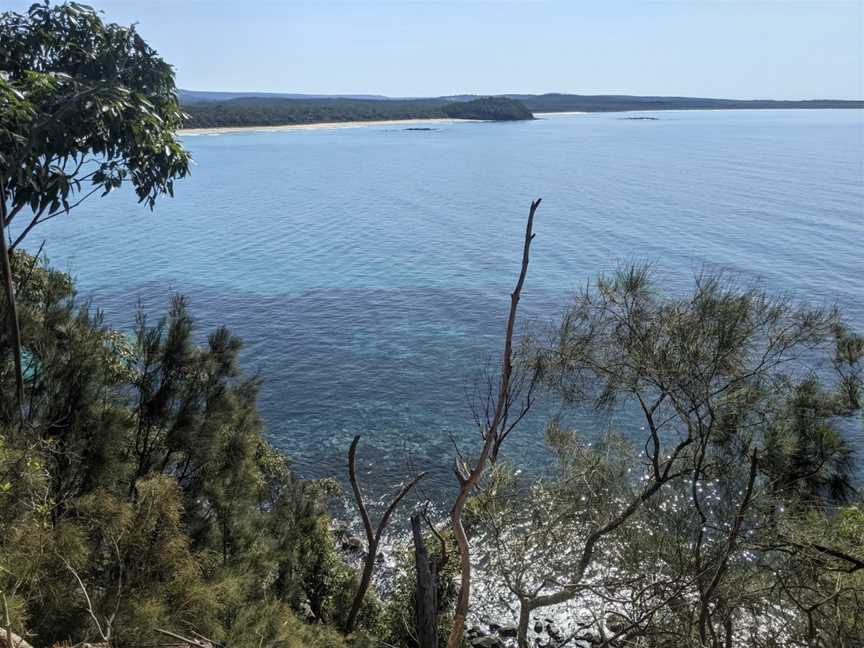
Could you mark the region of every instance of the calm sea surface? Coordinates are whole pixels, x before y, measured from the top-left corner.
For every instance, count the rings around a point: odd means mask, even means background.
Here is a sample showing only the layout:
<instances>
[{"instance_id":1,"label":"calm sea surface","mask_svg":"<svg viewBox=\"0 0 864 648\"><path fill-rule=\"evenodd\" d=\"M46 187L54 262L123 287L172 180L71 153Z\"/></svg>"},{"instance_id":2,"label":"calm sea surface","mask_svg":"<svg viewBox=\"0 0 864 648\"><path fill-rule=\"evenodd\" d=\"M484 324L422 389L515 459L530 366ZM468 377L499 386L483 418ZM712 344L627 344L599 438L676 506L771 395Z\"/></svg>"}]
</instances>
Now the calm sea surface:
<instances>
[{"instance_id":1,"label":"calm sea surface","mask_svg":"<svg viewBox=\"0 0 864 648\"><path fill-rule=\"evenodd\" d=\"M659 277L674 291L684 290L704 264L729 269L776 292L787 291L806 301L839 304L859 331L864 328L864 112L826 111L730 111L653 113L657 121L622 119L622 114L544 116L533 122L436 124L433 131L419 132L388 126L186 137L197 164L191 177L177 184L175 200L164 199L152 214L125 192L97 199L33 232L29 241L32 250L44 239L51 263L76 275L81 294L103 308L112 325L129 326L139 298L153 315L163 313L172 290L188 294L201 334L223 322L245 339L244 365L265 377L261 403L272 439L292 456L301 475L343 475L347 447L355 434L363 434L362 457L383 469L369 490L379 491L415 468L433 468L430 490L450 482L454 439L464 445L477 439L466 394L478 367L497 360L508 298L515 277L529 200L544 197L535 228L537 235L523 303L526 320L547 321L561 312L570 294L596 274L632 257L654 261ZM551 405L541 408L508 442L509 454L530 468L543 461L542 426ZM591 435L610 422L576 420ZM860 426L854 443L864 455ZM625 417L610 423L628 431Z\"/></svg>"}]
</instances>

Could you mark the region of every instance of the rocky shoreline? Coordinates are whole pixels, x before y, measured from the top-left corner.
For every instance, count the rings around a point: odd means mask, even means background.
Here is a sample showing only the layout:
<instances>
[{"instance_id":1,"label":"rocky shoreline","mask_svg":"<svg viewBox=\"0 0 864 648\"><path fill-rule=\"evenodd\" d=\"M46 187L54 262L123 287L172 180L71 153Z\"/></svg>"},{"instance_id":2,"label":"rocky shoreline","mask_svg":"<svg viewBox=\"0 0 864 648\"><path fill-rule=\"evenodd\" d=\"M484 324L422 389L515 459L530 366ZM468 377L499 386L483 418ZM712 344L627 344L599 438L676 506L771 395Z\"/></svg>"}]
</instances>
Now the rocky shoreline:
<instances>
[{"instance_id":1,"label":"rocky shoreline","mask_svg":"<svg viewBox=\"0 0 864 648\"><path fill-rule=\"evenodd\" d=\"M613 636L622 629L614 611L608 611L601 616L571 602L543 609L531 618L529 626L529 644L535 648L590 648L601 645L609 636ZM517 647L518 611L512 596L483 565L486 561L481 560L474 573L471 610L468 617L466 638L473 648L513 648ZM379 594L384 598L393 592L402 557L406 551L411 551L410 535L406 533L389 535L380 545L373 585ZM343 559L354 568L359 567L366 555L366 544L353 524L339 519L334 519L331 528ZM598 601L598 610L603 605Z\"/></svg>"}]
</instances>

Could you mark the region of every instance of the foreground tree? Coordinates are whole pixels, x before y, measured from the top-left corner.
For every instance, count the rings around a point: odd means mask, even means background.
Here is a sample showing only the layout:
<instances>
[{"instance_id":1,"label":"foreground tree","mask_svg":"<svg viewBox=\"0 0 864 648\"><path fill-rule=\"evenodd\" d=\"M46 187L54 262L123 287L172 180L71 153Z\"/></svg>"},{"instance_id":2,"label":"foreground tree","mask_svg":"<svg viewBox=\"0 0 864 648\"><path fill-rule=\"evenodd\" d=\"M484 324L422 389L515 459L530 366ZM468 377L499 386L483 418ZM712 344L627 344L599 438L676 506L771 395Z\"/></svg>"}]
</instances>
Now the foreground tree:
<instances>
[{"instance_id":1,"label":"foreground tree","mask_svg":"<svg viewBox=\"0 0 864 648\"><path fill-rule=\"evenodd\" d=\"M21 365L21 343L15 305L15 292L7 257L38 224L65 214L98 191L104 195L128 181L140 199L152 208L159 194L173 194L173 181L188 174L190 158L174 135L184 119L176 95L173 69L131 28L103 22L94 9L74 2L52 7L47 4L34 4L26 14L7 12L0 14L0 221L0 251L9 328L15 356L19 405L23 400L23 373Z\"/></svg>"},{"instance_id":2,"label":"foreground tree","mask_svg":"<svg viewBox=\"0 0 864 648\"><path fill-rule=\"evenodd\" d=\"M846 333L836 312L799 306L756 289L743 288L721 276L699 276L690 295L679 298L662 296L645 267L632 267L600 280L580 294L549 342L538 344L544 379L567 403L587 409L612 411L630 421L639 419L644 433L633 449L614 435L588 442L553 426L549 433L561 467L557 479L531 487L514 485L504 471L486 485L487 501L477 510L501 578L520 603L518 643L527 647L530 615L536 610L577 600L626 612L611 633L605 618L593 624L607 644L641 631L643 637L659 632L685 645L741 645L745 631L779 609L794 607L788 598L774 599L765 609L765 583L779 589L779 574L796 574L788 552L776 549L794 543L797 554L821 551L788 529L793 512L820 511L851 496L852 463L839 427L858 408L862 338ZM860 556L827 546L821 556L857 571ZM666 615L678 605L694 613ZM798 632L790 621L788 637ZM823 605L838 599L827 594Z\"/></svg>"}]
</instances>

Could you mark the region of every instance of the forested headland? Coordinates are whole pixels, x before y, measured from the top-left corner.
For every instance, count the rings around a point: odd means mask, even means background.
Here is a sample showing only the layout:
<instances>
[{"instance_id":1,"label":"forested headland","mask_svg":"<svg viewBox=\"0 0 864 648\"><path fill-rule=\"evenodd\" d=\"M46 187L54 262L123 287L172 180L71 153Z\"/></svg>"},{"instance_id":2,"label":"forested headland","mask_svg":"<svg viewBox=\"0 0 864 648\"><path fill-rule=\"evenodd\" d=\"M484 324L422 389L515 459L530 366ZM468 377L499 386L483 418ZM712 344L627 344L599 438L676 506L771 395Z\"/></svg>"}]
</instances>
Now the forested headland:
<instances>
[{"instance_id":1,"label":"forested headland","mask_svg":"<svg viewBox=\"0 0 864 648\"><path fill-rule=\"evenodd\" d=\"M290 99L274 97L243 97L222 101L197 102L182 105L186 115L184 128L269 126L342 122L445 118L496 121L509 121L533 119L531 112L519 101L502 97L481 97L465 101L452 102L438 99L388 100L337 98Z\"/></svg>"},{"instance_id":2,"label":"forested headland","mask_svg":"<svg viewBox=\"0 0 864 648\"><path fill-rule=\"evenodd\" d=\"M359 436L345 451L346 474L310 482L293 473L291 459L271 443L256 400L269 385L239 366L242 341L222 326L198 336L193 307L180 295L166 295L162 312L139 312L130 330L115 330L94 305L78 297L71 277L51 266L34 240L41 224L57 216L74 220L78 204L128 186L151 209L181 190L192 159L177 135L186 118L177 97L173 70L133 28L112 24L87 6L71 3L0 14L0 570L0 648L154 648L429 648L584 648L849 648L864 642L864 504L859 488L861 471L848 438L861 432L864 339L835 308L803 304L722 273L699 273L674 294L644 263L628 263L585 284L540 333L521 335L520 297L532 286L533 240L544 233L541 200L530 202L507 310L487 314L501 323L500 356L478 379L474 411L465 411L475 442L453 446L451 491L434 494L444 513L436 516L423 485L425 466L416 466L397 490L373 505L355 466L365 447ZM639 432L627 437L609 431L591 438L550 417L544 430L550 468L543 475L524 471L511 447L525 416L542 396L554 397L567 410L584 413L626 410L639 418ZM354 504L362 537L347 537L328 506L340 491ZM392 579L381 581L383 537L398 536ZM487 115L514 109L508 102L465 102L461 114ZM491 597L498 616L483 606Z\"/></svg>"},{"instance_id":3,"label":"forested headland","mask_svg":"<svg viewBox=\"0 0 864 648\"><path fill-rule=\"evenodd\" d=\"M215 93L181 91L180 98L186 115L184 128L261 126L403 119L425 119L446 118L503 121L532 119L534 113L575 112L606 112L727 109L799 109L864 108L863 101L822 100L802 101L743 100L676 97L643 97L635 96L550 94L538 95L507 95L487 97L464 95L449 97L409 99L392 99L384 97L333 97L267 94L245 96L240 93Z\"/></svg>"}]
</instances>

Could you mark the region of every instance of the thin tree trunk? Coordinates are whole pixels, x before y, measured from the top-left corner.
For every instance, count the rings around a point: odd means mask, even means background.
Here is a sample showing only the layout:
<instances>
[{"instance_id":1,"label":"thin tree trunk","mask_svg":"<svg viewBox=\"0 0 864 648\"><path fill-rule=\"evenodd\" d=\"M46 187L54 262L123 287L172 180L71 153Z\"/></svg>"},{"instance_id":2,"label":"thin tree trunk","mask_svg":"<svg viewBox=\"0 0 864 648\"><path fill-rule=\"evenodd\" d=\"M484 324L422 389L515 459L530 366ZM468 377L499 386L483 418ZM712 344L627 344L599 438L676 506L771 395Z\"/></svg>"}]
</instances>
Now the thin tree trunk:
<instances>
[{"instance_id":1,"label":"thin tree trunk","mask_svg":"<svg viewBox=\"0 0 864 648\"><path fill-rule=\"evenodd\" d=\"M23 426L25 417L24 412L24 388L22 358L22 352L19 323L10 260L10 252L7 245L6 228L6 197L2 181L0 181L0 258L5 297L9 309L7 314L9 331L14 359L16 384L16 391L20 422Z\"/></svg>"},{"instance_id":2,"label":"thin tree trunk","mask_svg":"<svg viewBox=\"0 0 864 648\"><path fill-rule=\"evenodd\" d=\"M698 622L700 639L703 645L707 645L709 632L715 644L714 629L710 612L710 604L715 592L725 573L729 562L736 549L739 536L746 512L751 502L755 482L758 475L758 452L754 449L751 454L750 473L746 489L737 513L727 542L727 546L720 562L708 587L700 596L701 600L699 617Z\"/></svg>"},{"instance_id":3,"label":"thin tree trunk","mask_svg":"<svg viewBox=\"0 0 864 648\"><path fill-rule=\"evenodd\" d=\"M430 558L423 538L419 514L411 515L411 522L415 554L416 584L415 604L418 648L438 648L437 625L437 565Z\"/></svg>"},{"instance_id":4,"label":"thin tree trunk","mask_svg":"<svg viewBox=\"0 0 864 648\"><path fill-rule=\"evenodd\" d=\"M346 624L346 632L350 633L353 631L363 600L371 582L377 556L378 544L378 538L374 538L369 544L367 556L366 556L360 583L354 598L352 604Z\"/></svg>"},{"instance_id":5,"label":"thin tree trunk","mask_svg":"<svg viewBox=\"0 0 864 648\"><path fill-rule=\"evenodd\" d=\"M530 616L532 610L528 599L520 597L519 622L517 632L517 641L519 648L528 648L529 645L527 636Z\"/></svg>"},{"instance_id":6,"label":"thin tree trunk","mask_svg":"<svg viewBox=\"0 0 864 648\"><path fill-rule=\"evenodd\" d=\"M511 394L510 381L512 373L512 349L515 321L522 290L527 273L530 256L530 245L533 238L533 219L542 199L531 202L524 238L520 273L514 290L511 294L511 302L506 326L499 389L493 415L486 428L483 446L474 468L469 471L463 462L457 460L455 472L460 488L451 512L451 522L460 555L460 586L451 631L448 637L447 648L458 648L461 644L470 598L471 574L470 548L462 521L462 517L467 500L480 478L490 457L497 455L498 447L509 431L498 429L503 427Z\"/></svg>"}]
</instances>

